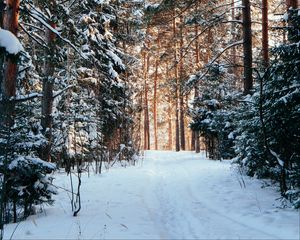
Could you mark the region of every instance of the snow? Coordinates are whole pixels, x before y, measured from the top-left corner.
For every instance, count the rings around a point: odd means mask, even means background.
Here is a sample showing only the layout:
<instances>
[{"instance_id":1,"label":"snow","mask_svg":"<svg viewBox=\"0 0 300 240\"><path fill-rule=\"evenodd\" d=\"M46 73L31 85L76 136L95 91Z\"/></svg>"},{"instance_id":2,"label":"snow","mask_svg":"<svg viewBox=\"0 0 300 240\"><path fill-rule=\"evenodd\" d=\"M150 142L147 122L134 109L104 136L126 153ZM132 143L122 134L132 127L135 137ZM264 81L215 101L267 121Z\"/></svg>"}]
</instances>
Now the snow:
<instances>
[{"instance_id":1,"label":"snow","mask_svg":"<svg viewBox=\"0 0 300 240\"><path fill-rule=\"evenodd\" d=\"M24 49L22 45L14 34L7 30L1 29L0 30L0 47L2 47L6 49L6 50L9 54L13 54L15 55L22 51L24 51Z\"/></svg>"},{"instance_id":2,"label":"snow","mask_svg":"<svg viewBox=\"0 0 300 240\"><path fill-rule=\"evenodd\" d=\"M125 66L122 61L116 54L109 50L106 52L109 57L113 60L114 64L115 64L121 68L121 69L125 69Z\"/></svg>"},{"instance_id":3,"label":"snow","mask_svg":"<svg viewBox=\"0 0 300 240\"><path fill-rule=\"evenodd\" d=\"M234 133L232 132L230 132L229 136L228 134L228 139L236 139L234 137Z\"/></svg>"},{"instance_id":4,"label":"snow","mask_svg":"<svg viewBox=\"0 0 300 240\"><path fill-rule=\"evenodd\" d=\"M56 169L56 165L54 163L50 163L42 160L38 158L26 156L26 157L21 156L18 156L9 164L8 168L11 170L18 167L19 165L20 164L25 163L23 164L28 164L28 162L35 164L38 164L46 168L48 168L54 170Z\"/></svg>"},{"instance_id":5,"label":"snow","mask_svg":"<svg viewBox=\"0 0 300 240\"><path fill-rule=\"evenodd\" d=\"M207 105L216 107L219 103L218 100L214 99L210 99L212 100L208 100L204 101Z\"/></svg>"},{"instance_id":6,"label":"snow","mask_svg":"<svg viewBox=\"0 0 300 240\"><path fill-rule=\"evenodd\" d=\"M281 160L276 152L270 149L271 154L275 157L280 165L281 166L283 167L284 165L284 161Z\"/></svg>"},{"instance_id":7,"label":"snow","mask_svg":"<svg viewBox=\"0 0 300 240\"><path fill-rule=\"evenodd\" d=\"M229 128L231 125L231 123L227 121L225 125L225 128Z\"/></svg>"},{"instance_id":8,"label":"snow","mask_svg":"<svg viewBox=\"0 0 300 240\"><path fill-rule=\"evenodd\" d=\"M275 200L280 194L272 187L262 187L262 181L239 175L229 161L214 161L206 160L203 153L199 154L188 152L173 152L147 151L143 161L140 160L137 166L124 168L113 168L100 175L91 175L89 179L86 173L82 177L82 209L77 217L72 216L69 194L60 188L54 206L44 206L44 213L39 213L20 223L15 232L12 239L299 239L299 212L293 209L284 209L277 207L281 204ZM69 176L62 172L56 173L54 184L69 189ZM17 224L10 224L5 226L5 238L9 239Z\"/></svg>"},{"instance_id":9,"label":"snow","mask_svg":"<svg viewBox=\"0 0 300 240\"><path fill-rule=\"evenodd\" d=\"M289 17L288 13L285 13L283 16L283 20L287 22Z\"/></svg>"}]
</instances>

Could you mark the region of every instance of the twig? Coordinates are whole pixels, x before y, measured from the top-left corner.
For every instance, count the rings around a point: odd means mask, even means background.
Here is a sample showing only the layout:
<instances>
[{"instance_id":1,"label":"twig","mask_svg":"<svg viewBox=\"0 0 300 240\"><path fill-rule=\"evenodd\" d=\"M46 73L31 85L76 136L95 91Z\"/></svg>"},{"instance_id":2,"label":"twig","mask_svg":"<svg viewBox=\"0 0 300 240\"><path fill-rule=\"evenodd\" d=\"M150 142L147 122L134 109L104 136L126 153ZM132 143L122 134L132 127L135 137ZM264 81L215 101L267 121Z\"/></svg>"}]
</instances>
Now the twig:
<instances>
[{"instance_id":1,"label":"twig","mask_svg":"<svg viewBox=\"0 0 300 240\"><path fill-rule=\"evenodd\" d=\"M21 223L21 220L16 226L14 229L14 230L11 235L10 238L10 240L12 240L13 236L15 233L17 229Z\"/></svg>"}]
</instances>

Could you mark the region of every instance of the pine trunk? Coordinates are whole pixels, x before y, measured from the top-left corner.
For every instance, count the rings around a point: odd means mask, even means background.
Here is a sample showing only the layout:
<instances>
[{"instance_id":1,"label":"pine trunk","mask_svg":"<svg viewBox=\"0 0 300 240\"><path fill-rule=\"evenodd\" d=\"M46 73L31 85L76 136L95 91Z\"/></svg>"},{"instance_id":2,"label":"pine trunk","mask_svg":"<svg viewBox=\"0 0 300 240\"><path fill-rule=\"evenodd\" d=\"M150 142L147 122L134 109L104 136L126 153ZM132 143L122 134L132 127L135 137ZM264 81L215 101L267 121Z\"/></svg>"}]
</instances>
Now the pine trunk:
<instances>
[{"instance_id":1,"label":"pine trunk","mask_svg":"<svg viewBox=\"0 0 300 240\"><path fill-rule=\"evenodd\" d=\"M148 98L148 85L147 80L148 76L149 64L149 55L145 53L144 54L144 150L150 150L150 134L149 129L150 131L149 122L149 115Z\"/></svg>"},{"instance_id":2,"label":"pine trunk","mask_svg":"<svg viewBox=\"0 0 300 240\"><path fill-rule=\"evenodd\" d=\"M43 89L42 106L42 116L41 123L43 130L44 134L48 141L47 146L43 150L41 158L46 161L51 161L52 134L52 126L53 118L52 120L53 102L53 96L54 74L55 68L53 59L55 58L54 54L56 35L50 29L46 29L46 39L48 47L45 65L44 68ZM53 29L57 28L54 22L49 22L49 24Z\"/></svg>"},{"instance_id":3,"label":"pine trunk","mask_svg":"<svg viewBox=\"0 0 300 240\"><path fill-rule=\"evenodd\" d=\"M183 26L183 19L184 18L180 17L180 63L179 61L180 67L179 65L180 72L179 77L180 75L179 88L179 98L180 118L180 144L181 150L186 150L185 143L185 112L184 105L183 86L184 77L183 70Z\"/></svg>"},{"instance_id":4,"label":"pine trunk","mask_svg":"<svg viewBox=\"0 0 300 240\"><path fill-rule=\"evenodd\" d=\"M158 59L156 59L155 64L155 70L154 83L154 87L153 104L153 111L154 129L154 146L155 150L158 150L158 144L157 121L157 94L158 76L158 66L159 62ZM159 38L158 36L157 43L159 49ZM158 50L158 54L159 56L159 52Z\"/></svg>"},{"instance_id":5,"label":"pine trunk","mask_svg":"<svg viewBox=\"0 0 300 240\"><path fill-rule=\"evenodd\" d=\"M196 130L194 131L192 131L191 149L193 151L200 152L200 150L198 151L196 150L200 149L199 134L200 133ZM199 29L198 28L198 24L196 24L195 27L195 35L196 39L195 44L195 58L196 68L200 67L199 66L200 61L199 50L198 34ZM196 100L198 98L199 94L199 90L198 86L195 86L194 91L194 100ZM195 109L195 104L194 107Z\"/></svg>"},{"instance_id":6,"label":"pine trunk","mask_svg":"<svg viewBox=\"0 0 300 240\"><path fill-rule=\"evenodd\" d=\"M1 87L3 96L5 98L9 98L16 95L16 91L17 68L17 64L16 59L12 59L11 57L6 57L4 60L4 71L2 85ZM18 28L18 21L20 2L19 0L8 0L7 3L5 11L3 15L3 28L10 31L11 32L16 36L17 36Z\"/></svg>"},{"instance_id":7,"label":"pine trunk","mask_svg":"<svg viewBox=\"0 0 300 240\"><path fill-rule=\"evenodd\" d=\"M263 64L266 69L269 65L269 52L268 47L269 49L268 36L268 0L262 0L262 46L263 60Z\"/></svg>"},{"instance_id":8,"label":"pine trunk","mask_svg":"<svg viewBox=\"0 0 300 240\"><path fill-rule=\"evenodd\" d=\"M242 0L243 10L243 38L244 44L243 42L244 58L244 93L245 95L249 94L251 90L253 87L253 78L252 74L253 70L252 69L252 39L251 20L250 1L248 0Z\"/></svg>"},{"instance_id":9,"label":"pine trunk","mask_svg":"<svg viewBox=\"0 0 300 240\"><path fill-rule=\"evenodd\" d=\"M10 56L6 56L2 55L1 57L0 63L2 67L1 71L0 82L0 92L2 96L3 101L0 106L1 124L8 127L13 125L14 119L14 103L8 100L16 95L16 85L18 70L17 62L17 58ZM5 29L11 32L16 36L18 31L18 22L20 2L19 0L10 0L5 3L1 5L1 26Z\"/></svg>"},{"instance_id":10,"label":"pine trunk","mask_svg":"<svg viewBox=\"0 0 300 240\"><path fill-rule=\"evenodd\" d=\"M174 68L175 72L174 71L175 79L176 83L175 84L175 123L175 139L176 137L175 144L175 148L177 152L180 151L180 145L179 126L179 108L178 104L179 96L178 92L179 90L178 68L177 59L177 51L176 32L176 18L175 16L176 14L174 10L173 27L173 34L175 42L175 47L174 58L175 64Z\"/></svg>"},{"instance_id":11,"label":"pine trunk","mask_svg":"<svg viewBox=\"0 0 300 240\"><path fill-rule=\"evenodd\" d=\"M171 150L172 150L172 146L173 140L172 142L173 137L172 128L172 98L170 93L169 92L168 99L168 149ZM166 78L168 81L169 77L169 73L168 64L166 64Z\"/></svg>"},{"instance_id":12,"label":"pine trunk","mask_svg":"<svg viewBox=\"0 0 300 240\"><path fill-rule=\"evenodd\" d=\"M294 29L298 29L294 27L296 26L294 25L298 23L295 21L293 21L291 16L293 11L297 9L298 8L298 4L297 0L286 0L286 4L288 15L289 15L288 20L288 41L291 42L298 42L299 40L299 33Z\"/></svg>"},{"instance_id":13,"label":"pine trunk","mask_svg":"<svg viewBox=\"0 0 300 240\"><path fill-rule=\"evenodd\" d=\"M231 55L232 66L230 70L235 76L237 76L236 55L236 47L232 47L231 50ZM231 20L234 21L235 19L235 0L232 0L231 5ZM235 32L236 28L236 24L232 23L231 27L231 31L233 42L237 41L236 40L236 36Z\"/></svg>"},{"instance_id":14,"label":"pine trunk","mask_svg":"<svg viewBox=\"0 0 300 240\"><path fill-rule=\"evenodd\" d=\"M172 142L173 137L172 130L172 104L171 97L169 94L168 99L168 146L169 150L172 150L172 144L173 140Z\"/></svg>"},{"instance_id":15,"label":"pine trunk","mask_svg":"<svg viewBox=\"0 0 300 240\"><path fill-rule=\"evenodd\" d=\"M287 10L291 9L289 8L297 9L298 5L298 1L296 0L286 0L286 2Z\"/></svg>"}]
</instances>

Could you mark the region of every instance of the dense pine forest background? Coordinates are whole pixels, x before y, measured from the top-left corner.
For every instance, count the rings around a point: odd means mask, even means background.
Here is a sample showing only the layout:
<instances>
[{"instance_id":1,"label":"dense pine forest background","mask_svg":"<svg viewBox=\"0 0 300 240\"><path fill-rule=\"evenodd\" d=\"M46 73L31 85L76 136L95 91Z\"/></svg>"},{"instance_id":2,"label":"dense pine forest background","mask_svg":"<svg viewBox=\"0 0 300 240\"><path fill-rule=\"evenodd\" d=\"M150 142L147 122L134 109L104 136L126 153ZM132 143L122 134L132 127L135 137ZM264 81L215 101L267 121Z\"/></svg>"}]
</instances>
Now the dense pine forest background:
<instances>
[{"instance_id":1,"label":"dense pine forest background","mask_svg":"<svg viewBox=\"0 0 300 240\"><path fill-rule=\"evenodd\" d=\"M74 188L74 217L80 210L80 180L82 172L87 171L89 165L95 165L95 172L100 174L103 168L109 168L117 162L134 164L143 150L205 151L209 159L230 159L239 164L241 173L260 178L268 178L278 185L284 203L300 208L300 44L300 4L298 0L274 1L224 0L220 1L206 0L165 0L159 1L145 0L65 0L9 0L0 2L0 163L1 180L0 225L2 230L5 223L18 221L31 215L34 204L52 203L52 194L56 193L49 173L61 168L78 179L78 184Z\"/></svg>"}]
</instances>

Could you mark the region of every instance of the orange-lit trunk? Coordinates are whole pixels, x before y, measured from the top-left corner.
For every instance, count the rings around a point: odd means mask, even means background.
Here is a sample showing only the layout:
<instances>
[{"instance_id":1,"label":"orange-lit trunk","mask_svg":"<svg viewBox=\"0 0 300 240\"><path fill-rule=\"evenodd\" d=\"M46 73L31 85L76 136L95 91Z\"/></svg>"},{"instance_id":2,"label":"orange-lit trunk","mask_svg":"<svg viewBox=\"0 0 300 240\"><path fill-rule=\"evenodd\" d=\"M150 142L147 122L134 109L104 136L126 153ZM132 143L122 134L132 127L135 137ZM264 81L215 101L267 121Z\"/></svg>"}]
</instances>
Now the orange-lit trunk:
<instances>
[{"instance_id":1,"label":"orange-lit trunk","mask_svg":"<svg viewBox=\"0 0 300 240\"><path fill-rule=\"evenodd\" d=\"M150 135L149 116L148 97L148 85L147 81L149 68L149 55L145 53L144 54L144 150L150 150Z\"/></svg>"},{"instance_id":2,"label":"orange-lit trunk","mask_svg":"<svg viewBox=\"0 0 300 240\"><path fill-rule=\"evenodd\" d=\"M236 54L236 47L232 47L231 51L232 59L232 64L231 71L237 78L237 68L236 63L237 65ZM235 0L232 0L231 5L231 18L233 22L235 19ZM236 24L232 23L231 28L231 32L233 40L234 41L236 41L235 28L236 30Z\"/></svg>"},{"instance_id":3,"label":"orange-lit trunk","mask_svg":"<svg viewBox=\"0 0 300 240\"><path fill-rule=\"evenodd\" d=\"M18 71L17 61L17 57L7 56L1 55L1 65L4 67L1 69L0 90L1 94L4 101L0 106L1 110L0 114L2 118L1 123L9 127L13 125L14 119L14 103L7 100L16 95L16 83ZM6 8L2 9L1 24L3 28L11 32L16 36L18 31L18 24L20 1L18 0L10 0L6 2L6 6L2 2L2 7Z\"/></svg>"},{"instance_id":4,"label":"orange-lit trunk","mask_svg":"<svg viewBox=\"0 0 300 240\"><path fill-rule=\"evenodd\" d=\"M175 43L174 60L175 64L174 69L175 70L174 73L176 82L175 87L175 128L175 149L176 151L180 151L180 145L179 126L179 107L178 103L179 97L178 91L179 91L178 69L177 58L177 51L176 32L176 17L173 18L173 34ZM174 12L174 16L176 15L175 10Z\"/></svg>"},{"instance_id":5,"label":"orange-lit trunk","mask_svg":"<svg viewBox=\"0 0 300 240\"><path fill-rule=\"evenodd\" d=\"M184 79L183 70L183 26L183 19L184 18L180 17L180 59L179 66L180 72L179 77L180 75L179 88L179 99L180 119L180 144L181 150L185 150L185 123L184 118L185 120L185 116L184 111L185 113L184 104L184 100L183 91L182 87Z\"/></svg>"},{"instance_id":6,"label":"orange-lit trunk","mask_svg":"<svg viewBox=\"0 0 300 240\"><path fill-rule=\"evenodd\" d=\"M16 95L16 89L17 69L18 71L16 60L9 57L8 56L5 60L4 65L4 71L2 93L4 97L4 98L8 98ZM20 1L18 0L8 0L7 3L5 11L3 18L3 28L10 31L11 32L16 36L17 36L18 28L18 21L19 13Z\"/></svg>"},{"instance_id":7,"label":"orange-lit trunk","mask_svg":"<svg viewBox=\"0 0 300 240\"><path fill-rule=\"evenodd\" d=\"M191 149L193 151L197 150L196 151L197 153L200 152L200 146L199 131L192 131ZM195 28L195 36L197 37L195 43L195 58L196 68L200 67L199 66L200 61L199 50L198 34L198 24L196 24L194 30ZM194 91L194 101L199 95L199 90L198 86L195 86ZM194 103L194 107L195 109L195 105Z\"/></svg>"},{"instance_id":8,"label":"orange-lit trunk","mask_svg":"<svg viewBox=\"0 0 300 240\"><path fill-rule=\"evenodd\" d=\"M158 77L158 67L159 61L157 58L155 61L155 70L154 83L154 87L153 104L153 112L154 130L154 149L157 150L158 150L158 135L157 118L157 95ZM160 47L160 40L158 35L157 42L158 50ZM159 49L157 55L159 56Z\"/></svg>"},{"instance_id":9,"label":"orange-lit trunk","mask_svg":"<svg viewBox=\"0 0 300 240\"><path fill-rule=\"evenodd\" d=\"M172 145L173 143L172 138L173 140L172 125L172 100L171 93L169 93L168 98L168 150L172 150ZM166 64L166 78L168 81L169 77L169 73L168 64Z\"/></svg>"},{"instance_id":10,"label":"orange-lit trunk","mask_svg":"<svg viewBox=\"0 0 300 240\"><path fill-rule=\"evenodd\" d=\"M155 70L154 85L153 108L154 130L154 144L155 150L158 150L158 142L157 125L157 90L158 72L158 60L156 60L155 65Z\"/></svg>"}]
</instances>

